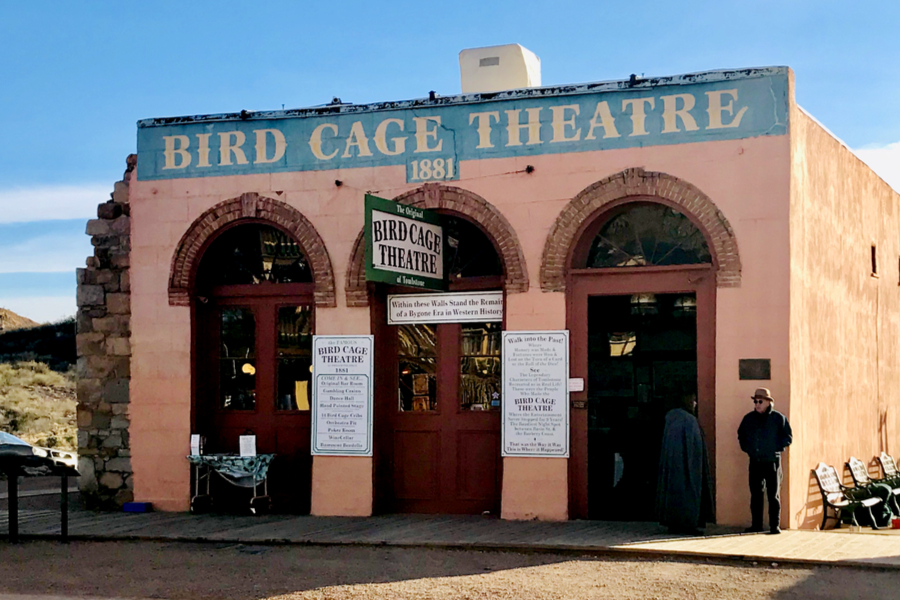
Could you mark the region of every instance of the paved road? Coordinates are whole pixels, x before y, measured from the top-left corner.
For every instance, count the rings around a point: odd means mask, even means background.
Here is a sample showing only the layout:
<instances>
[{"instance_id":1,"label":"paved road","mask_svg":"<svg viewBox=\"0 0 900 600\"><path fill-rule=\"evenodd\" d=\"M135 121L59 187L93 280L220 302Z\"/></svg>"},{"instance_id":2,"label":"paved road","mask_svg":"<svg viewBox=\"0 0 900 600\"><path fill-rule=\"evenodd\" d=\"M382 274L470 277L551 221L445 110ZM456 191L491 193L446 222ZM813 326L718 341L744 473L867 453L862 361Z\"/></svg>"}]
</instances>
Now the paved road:
<instances>
[{"instance_id":1,"label":"paved road","mask_svg":"<svg viewBox=\"0 0 900 600\"><path fill-rule=\"evenodd\" d=\"M263 599L356 599L365 598L418 599L589 599L623 598L648 600L652 598L718 600L799 599L896 599L900 583L900 572L846 568L779 568L770 563L742 566L690 561L616 560L547 553L523 553L459 550L353 547L267 546L146 542L74 542L68 545L45 541L32 541L13 546L0 541L0 600L3 594L29 594L33 596L116 598L161 598L203 600L208 598Z\"/></svg>"}]
</instances>

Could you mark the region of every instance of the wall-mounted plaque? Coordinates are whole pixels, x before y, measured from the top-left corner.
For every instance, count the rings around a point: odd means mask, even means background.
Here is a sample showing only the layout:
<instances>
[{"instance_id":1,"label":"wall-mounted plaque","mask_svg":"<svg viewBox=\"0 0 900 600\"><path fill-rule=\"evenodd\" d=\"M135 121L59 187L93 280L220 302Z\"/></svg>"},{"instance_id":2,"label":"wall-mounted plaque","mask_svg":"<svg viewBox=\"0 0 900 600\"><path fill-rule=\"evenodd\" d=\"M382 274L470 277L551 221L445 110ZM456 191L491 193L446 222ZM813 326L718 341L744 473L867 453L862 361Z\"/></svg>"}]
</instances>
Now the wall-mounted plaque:
<instances>
[{"instance_id":1,"label":"wall-mounted plaque","mask_svg":"<svg viewBox=\"0 0 900 600\"><path fill-rule=\"evenodd\" d=\"M424 323L501 322L503 317L503 291L488 291L481 292L388 295L388 325Z\"/></svg>"},{"instance_id":2,"label":"wall-mounted plaque","mask_svg":"<svg viewBox=\"0 0 900 600\"><path fill-rule=\"evenodd\" d=\"M502 456L569 457L569 408L568 393L569 371L569 331L504 331L502 352L503 360Z\"/></svg>"},{"instance_id":3,"label":"wall-mounted plaque","mask_svg":"<svg viewBox=\"0 0 900 600\"><path fill-rule=\"evenodd\" d=\"M313 340L313 376L311 444L311 455L372 456L373 388L373 335L345 336L324 336L314 335Z\"/></svg>"},{"instance_id":4,"label":"wall-mounted plaque","mask_svg":"<svg viewBox=\"0 0 900 600\"><path fill-rule=\"evenodd\" d=\"M739 359L739 380L771 380L771 359Z\"/></svg>"}]
</instances>

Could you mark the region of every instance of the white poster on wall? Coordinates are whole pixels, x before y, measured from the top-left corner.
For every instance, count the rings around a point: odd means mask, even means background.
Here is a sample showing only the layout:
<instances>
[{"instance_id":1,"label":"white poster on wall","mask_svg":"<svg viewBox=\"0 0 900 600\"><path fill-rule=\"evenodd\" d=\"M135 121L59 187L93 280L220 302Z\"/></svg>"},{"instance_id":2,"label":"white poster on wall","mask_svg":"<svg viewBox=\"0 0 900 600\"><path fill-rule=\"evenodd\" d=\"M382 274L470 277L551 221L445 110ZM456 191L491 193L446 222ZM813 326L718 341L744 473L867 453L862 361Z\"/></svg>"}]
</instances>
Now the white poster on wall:
<instances>
[{"instance_id":1,"label":"white poster on wall","mask_svg":"<svg viewBox=\"0 0 900 600\"><path fill-rule=\"evenodd\" d=\"M314 335L313 340L313 369L311 445L311 455L372 456L373 420L373 335L339 336Z\"/></svg>"},{"instance_id":2,"label":"white poster on wall","mask_svg":"<svg viewBox=\"0 0 900 600\"><path fill-rule=\"evenodd\" d=\"M569 457L569 410L568 393L569 371L569 331L503 331L502 455L526 457Z\"/></svg>"},{"instance_id":3,"label":"white poster on wall","mask_svg":"<svg viewBox=\"0 0 900 600\"><path fill-rule=\"evenodd\" d=\"M503 291L479 292L388 295L388 325L419 323L501 322L503 318Z\"/></svg>"}]
</instances>

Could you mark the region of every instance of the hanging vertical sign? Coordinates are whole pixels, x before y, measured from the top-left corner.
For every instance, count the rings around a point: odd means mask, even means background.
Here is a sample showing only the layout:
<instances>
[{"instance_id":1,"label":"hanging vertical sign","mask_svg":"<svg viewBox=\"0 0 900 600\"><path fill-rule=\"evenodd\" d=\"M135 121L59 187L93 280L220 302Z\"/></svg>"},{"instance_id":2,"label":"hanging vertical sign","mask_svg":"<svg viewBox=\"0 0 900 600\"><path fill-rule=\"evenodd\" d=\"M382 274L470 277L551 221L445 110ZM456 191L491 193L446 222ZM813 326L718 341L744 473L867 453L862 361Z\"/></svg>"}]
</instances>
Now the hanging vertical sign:
<instances>
[{"instance_id":1,"label":"hanging vertical sign","mask_svg":"<svg viewBox=\"0 0 900 600\"><path fill-rule=\"evenodd\" d=\"M444 237L439 213L372 196L367 194L365 202L366 280L410 287L430 289L444 289Z\"/></svg>"},{"instance_id":2,"label":"hanging vertical sign","mask_svg":"<svg viewBox=\"0 0 900 600\"><path fill-rule=\"evenodd\" d=\"M311 445L311 455L372 456L373 420L373 335L339 336L327 336L313 335L313 369Z\"/></svg>"},{"instance_id":3,"label":"hanging vertical sign","mask_svg":"<svg viewBox=\"0 0 900 600\"><path fill-rule=\"evenodd\" d=\"M568 393L569 371L569 331L504 331L502 348L503 366L502 455L529 457L569 457L569 410Z\"/></svg>"}]
</instances>

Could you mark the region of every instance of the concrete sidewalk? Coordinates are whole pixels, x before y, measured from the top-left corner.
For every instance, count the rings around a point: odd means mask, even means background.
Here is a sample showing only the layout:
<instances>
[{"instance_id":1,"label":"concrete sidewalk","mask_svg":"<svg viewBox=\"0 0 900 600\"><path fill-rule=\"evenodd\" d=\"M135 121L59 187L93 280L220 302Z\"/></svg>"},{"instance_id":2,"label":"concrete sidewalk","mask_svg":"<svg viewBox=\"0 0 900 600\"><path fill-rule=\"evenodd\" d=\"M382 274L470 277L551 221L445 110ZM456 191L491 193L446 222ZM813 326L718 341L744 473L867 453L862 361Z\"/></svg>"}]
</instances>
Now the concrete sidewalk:
<instances>
[{"instance_id":1,"label":"concrete sidewalk","mask_svg":"<svg viewBox=\"0 0 900 600\"><path fill-rule=\"evenodd\" d=\"M71 539L92 540L150 540L256 544L359 545L564 552L634 556L684 556L746 561L876 567L900 569L900 530L883 532L815 531L786 531L780 535L740 534L733 528L710 526L705 537L674 536L655 523L586 521L538 522L503 521L496 518L440 515L394 515L365 518L294 516L280 515L250 516L224 515L193 515L185 513L158 513L136 514L74 511L70 514L69 533ZM53 537L59 534L59 513L55 510L22 510L20 514L20 535L25 538ZM4 511L0 515L0 537L8 537L8 515Z\"/></svg>"},{"instance_id":2,"label":"concrete sidewalk","mask_svg":"<svg viewBox=\"0 0 900 600\"><path fill-rule=\"evenodd\" d=\"M761 534L727 535L675 540L641 542L616 546L634 551L703 557L710 557L791 564L819 564L887 567L900 570L900 529L887 532L867 532L852 533L848 530L826 531L790 530L776 536Z\"/></svg>"}]
</instances>

